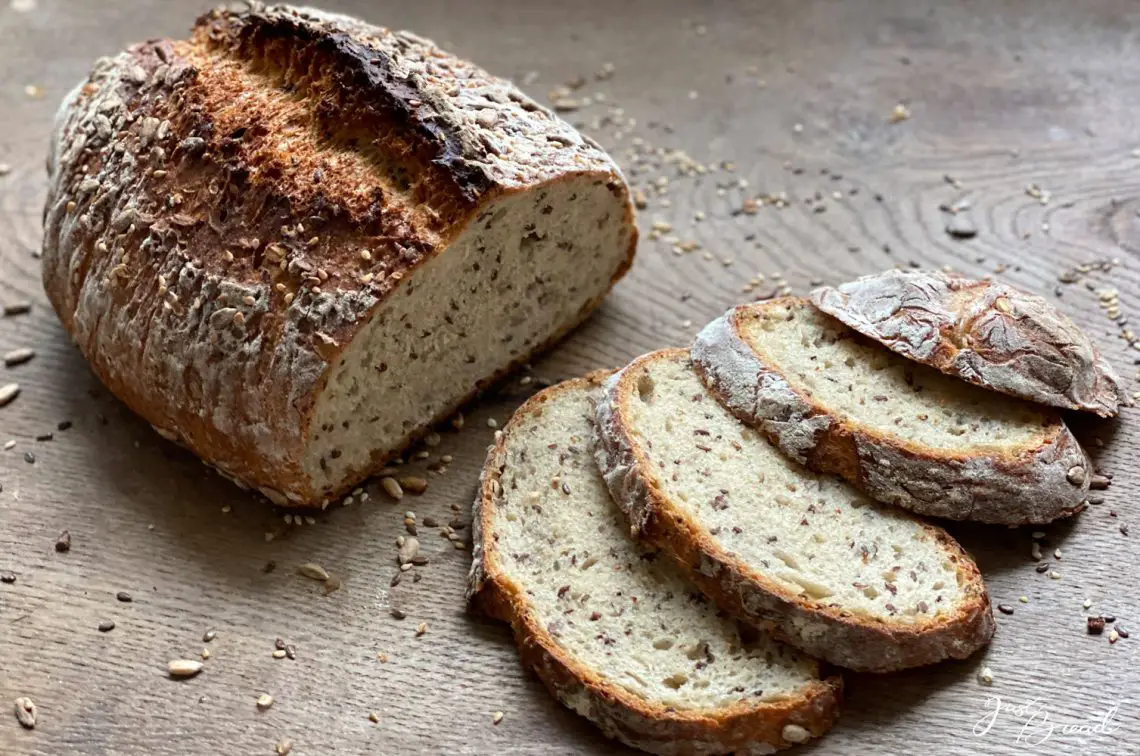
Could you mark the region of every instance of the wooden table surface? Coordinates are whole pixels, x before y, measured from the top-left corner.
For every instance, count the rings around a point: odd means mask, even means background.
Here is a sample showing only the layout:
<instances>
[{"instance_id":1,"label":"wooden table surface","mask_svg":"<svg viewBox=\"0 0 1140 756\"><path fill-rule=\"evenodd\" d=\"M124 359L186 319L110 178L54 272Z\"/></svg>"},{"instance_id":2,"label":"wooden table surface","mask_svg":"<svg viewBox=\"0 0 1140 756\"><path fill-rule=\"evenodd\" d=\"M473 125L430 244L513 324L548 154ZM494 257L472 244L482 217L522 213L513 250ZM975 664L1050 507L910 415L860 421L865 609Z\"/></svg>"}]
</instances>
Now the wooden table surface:
<instances>
[{"instance_id":1,"label":"wooden table surface","mask_svg":"<svg viewBox=\"0 0 1140 756\"><path fill-rule=\"evenodd\" d=\"M456 504L465 523L493 417L503 422L531 388L516 379L469 410L463 431L448 430L417 471L446 453L455 459L423 496L392 503L375 484L369 500L317 514L315 524L287 527L280 511L220 479L187 453L164 441L98 385L45 301L38 274L45 153L56 104L96 59L141 38L183 35L205 3L153 0L0 0L0 212L0 304L32 303L30 314L0 318L0 352L31 346L37 354L29 363L0 371L0 384L17 381L23 392L0 415L0 485L0 572L15 573L15 583L0 583L0 754L270 754L284 737L294 741L293 754L438 753L570 754L627 752L550 698L536 678L522 670L506 628L465 615L462 597L470 557L421 523L429 516L447 522ZM796 291L911 262L1004 279L1050 297L1091 333L1134 391L1136 356L1102 305L1100 291L1117 288L1122 318L1140 305L1140 78L1135 77L1140 6L1128 0L1068 2L782 2L578 0L572 3L327 0L327 5L388 26L409 28L524 85L537 96L583 75L590 103L568 115L612 150L649 201L639 217L645 237L634 268L592 320L533 367L533 376L555 379L620 364L643 351L683 343L727 305L771 292L777 273ZM1074 429L1114 480L1103 501L1072 522L1045 528L1045 558L1060 579L1035 572L1030 529L951 527L982 565L994 604L1008 605L991 648L968 661L886 676L848 676L846 709L836 730L803 753L1140 753L1140 635L1114 643L1086 633L1086 615L1105 613L1140 633L1140 520L1137 409L1109 422L1074 417ZM416 510L429 563L392 588L396 539L406 510ZM950 239L940 206L965 197L978 232L973 240ZM168 660L198 655L210 651L203 674L182 683L166 677ZM295 571L302 562L318 562L342 581L331 595ZM11 713L19 695L38 704L38 726L25 731ZM1058 280L1074 265L1117 260L1073 283ZM296 647L296 660L272 658L277 637ZM72 535L69 554L53 548L64 529ZM756 197L769 197L754 214L739 211ZM277 701L267 712L254 705L263 692ZM742 290L759 271L767 277L750 293ZM992 686L977 681L984 666L993 669ZM651 240L654 222L673 225ZM594 78L610 62L612 78Z\"/></svg>"}]
</instances>

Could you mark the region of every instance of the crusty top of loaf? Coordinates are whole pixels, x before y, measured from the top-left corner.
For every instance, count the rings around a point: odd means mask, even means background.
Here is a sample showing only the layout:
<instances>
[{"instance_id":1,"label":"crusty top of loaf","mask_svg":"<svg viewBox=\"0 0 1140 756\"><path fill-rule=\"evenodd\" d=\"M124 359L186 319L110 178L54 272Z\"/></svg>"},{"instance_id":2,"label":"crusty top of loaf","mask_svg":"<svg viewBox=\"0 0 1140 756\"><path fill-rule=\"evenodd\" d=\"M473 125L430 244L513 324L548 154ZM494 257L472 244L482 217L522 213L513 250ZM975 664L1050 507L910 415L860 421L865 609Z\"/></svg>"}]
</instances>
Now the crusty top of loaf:
<instances>
[{"instance_id":1,"label":"crusty top of loaf","mask_svg":"<svg viewBox=\"0 0 1140 756\"><path fill-rule=\"evenodd\" d=\"M493 198L577 175L601 182L628 205L628 193L618 169L596 144L501 80L413 35L318 11L252 3L246 11L215 10L200 18L189 41L153 40L101 61L61 106L52 143L44 241L44 285L63 321L113 392L175 438L218 459L249 459L231 473L247 480L278 478L258 468L299 470L297 459L316 392L353 334L408 273L443 249L471 223L491 224ZM258 398L246 389L260 384L275 387Z\"/></svg>"}]
</instances>

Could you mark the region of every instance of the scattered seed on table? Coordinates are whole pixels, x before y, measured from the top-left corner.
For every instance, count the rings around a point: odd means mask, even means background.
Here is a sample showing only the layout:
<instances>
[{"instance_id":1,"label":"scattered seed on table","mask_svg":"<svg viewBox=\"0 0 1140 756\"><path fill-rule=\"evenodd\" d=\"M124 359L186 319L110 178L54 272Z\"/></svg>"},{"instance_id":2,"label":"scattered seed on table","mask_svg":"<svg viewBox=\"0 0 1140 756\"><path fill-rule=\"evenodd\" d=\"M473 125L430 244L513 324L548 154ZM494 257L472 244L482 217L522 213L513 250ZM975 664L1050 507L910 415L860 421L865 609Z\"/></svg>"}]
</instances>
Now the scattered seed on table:
<instances>
[{"instance_id":1,"label":"scattered seed on table","mask_svg":"<svg viewBox=\"0 0 1140 756\"><path fill-rule=\"evenodd\" d=\"M282 649L277 649L272 652L273 658L278 659L285 658L286 652Z\"/></svg>"},{"instance_id":2,"label":"scattered seed on table","mask_svg":"<svg viewBox=\"0 0 1140 756\"><path fill-rule=\"evenodd\" d=\"M1098 635L1103 632L1105 625L1105 619L1101 617L1088 616L1087 621L1087 632L1091 635Z\"/></svg>"},{"instance_id":3,"label":"scattered seed on table","mask_svg":"<svg viewBox=\"0 0 1140 756\"><path fill-rule=\"evenodd\" d=\"M390 607L390 615L398 620L403 620L407 616L405 612L395 607Z\"/></svg>"},{"instance_id":4,"label":"scattered seed on table","mask_svg":"<svg viewBox=\"0 0 1140 756\"><path fill-rule=\"evenodd\" d=\"M270 708L274 702L273 696L267 694L263 694L256 700L256 705L259 710L264 711Z\"/></svg>"},{"instance_id":5,"label":"scattered seed on table","mask_svg":"<svg viewBox=\"0 0 1140 756\"><path fill-rule=\"evenodd\" d=\"M203 665L201 661L193 660L181 659L169 662L168 667L168 672L171 677L176 678L187 678L195 676L202 671Z\"/></svg>"},{"instance_id":6,"label":"scattered seed on table","mask_svg":"<svg viewBox=\"0 0 1140 756\"><path fill-rule=\"evenodd\" d=\"M315 563L302 563L298 568L298 573L310 579L318 581L325 581L329 579L329 573L321 566Z\"/></svg>"},{"instance_id":7,"label":"scattered seed on table","mask_svg":"<svg viewBox=\"0 0 1140 756\"><path fill-rule=\"evenodd\" d=\"M34 453L30 451L26 451L23 456L24 460L29 464L34 464L36 460L36 457Z\"/></svg>"},{"instance_id":8,"label":"scattered seed on table","mask_svg":"<svg viewBox=\"0 0 1140 756\"><path fill-rule=\"evenodd\" d=\"M1035 569L1037 573L1044 573L1048 571L1049 567L1048 563L1039 563Z\"/></svg>"},{"instance_id":9,"label":"scattered seed on table","mask_svg":"<svg viewBox=\"0 0 1140 756\"><path fill-rule=\"evenodd\" d=\"M972 220L964 213L958 213L951 217L945 227L947 234L956 239L970 239L975 237L978 233L978 229Z\"/></svg>"},{"instance_id":10,"label":"scattered seed on table","mask_svg":"<svg viewBox=\"0 0 1140 756\"><path fill-rule=\"evenodd\" d=\"M1011 606L1004 604L999 604L997 608L1002 614L1010 615L1014 614L1014 610Z\"/></svg>"},{"instance_id":11,"label":"scattered seed on table","mask_svg":"<svg viewBox=\"0 0 1140 756\"><path fill-rule=\"evenodd\" d=\"M50 432L39 434L35 438L35 442L46 442L54 440L54 433Z\"/></svg>"},{"instance_id":12,"label":"scattered seed on table","mask_svg":"<svg viewBox=\"0 0 1140 756\"><path fill-rule=\"evenodd\" d=\"M0 386L0 407L4 407L13 401L20 392L20 386L16 383L9 383Z\"/></svg>"},{"instance_id":13,"label":"scattered seed on table","mask_svg":"<svg viewBox=\"0 0 1140 756\"><path fill-rule=\"evenodd\" d=\"M123 591L119 591L116 595L117 600L124 603L129 603L133 601L133 598L130 593Z\"/></svg>"},{"instance_id":14,"label":"scattered seed on table","mask_svg":"<svg viewBox=\"0 0 1140 756\"><path fill-rule=\"evenodd\" d=\"M211 653L208 648L203 648L200 655L203 660L207 660L211 657Z\"/></svg>"},{"instance_id":15,"label":"scattered seed on table","mask_svg":"<svg viewBox=\"0 0 1140 756\"><path fill-rule=\"evenodd\" d=\"M0 582L7 584L12 584L16 582L17 578L14 573L9 571L0 572Z\"/></svg>"},{"instance_id":16,"label":"scattered seed on table","mask_svg":"<svg viewBox=\"0 0 1140 756\"><path fill-rule=\"evenodd\" d=\"M386 494L393 499L398 500L403 497L403 490L399 483L395 478L389 477L385 477L381 479L381 484Z\"/></svg>"},{"instance_id":17,"label":"scattered seed on table","mask_svg":"<svg viewBox=\"0 0 1140 756\"><path fill-rule=\"evenodd\" d=\"M73 427L72 421L68 420L62 420L57 425L57 430L62 432L68 430Z\"/></svg>"},{"instance_id":18,"label":"scattered seed on table","mask_svg":"<svg viewBox=\"0 0 1140 756\"><path fill-rule=\"evenodd\" d=\"M107 621L100 622L98 626L98 631L104 633L109 632L115 628L115 622L110 620L105 620Z\"/></svg>"},{"instance_id":19,"label":"scattered seed on table","mask_svg":"<svg viewBox=\"0 0 1140 756\"><path fill-rule=\"evenodd\" d=\"M295 646L292 644L287 644L284 649L285 655L289 660L296 660L296 655Z\"/></svg>"},{"instance_id":20,"label":"scattered seed on table","mask_svg":"<svg viewBox=\"0 0 1140 756\"><path fill-rule=\"evenodd\" d=\"M277 756L287 756L292 751L293 745L293 741L288 738L283 738L275 745L275 751Z\"/></svg>"},{"instance_id":21,"label":"scattered seed on table","mask_svg":"<svg viewBox=\"0 0 1140 756\"><path fill-rule=\"evenodd\" d=\"M3 316L8 317L22 315L29 313L32 306L30 302L19 302L7 304L3 308Z\"/></svg>"},{"instance_id":22,"label":"scattered seed on table","mask_svg":"<svg viewBox=\"0 0 1140 756\"><path fill-rule=\"evenodd\" d=\"M34 350L30 348L24 347L11 350L4 354L3 359L6 368L11 368L24 364L32 360L36 354Z\"/></svg>"},{"instance_id":23,"label":"scattered seed on table","mask_svg":"<svg viewBox=\"0 0 1140 756\"><path fill-rule=\"evenodd\" d=\"M207 643L213 641L217 636L217 632L213 629L208 629L203 635L202 641Z\"/></svg>"},{"instance_id":24,"label":"scattered seed on table","mask_svg":"<svg viewBox=\"0 0 1140 756\"><path fill-rule=\"evenodd\" d=\"M986 685L992 684L994 679L994 673L990 667L986 666L981 671L979 675L979 681Z\"/></svg>"},{"instance_id":25,"label":"scattered seed on table","mask_svg":"<svg viewBox=\"0 0 1140 756\"><path fill-rule=\"evenodd\" d=\"M438 521L433 517L428 516L423 519L422 524L427 527L432 528L438 527Z\"/></svg>"},{"instance_id":26,"label":"scattered seed on table","mask_svg":"<svg viewBox=\"0 0 1140 756\"><path fill-rule=\"evenodd\" d=\"M36 725L37 715L37 708L33 701L27 697L20 697L15 700L15 716L19 723L26 729L34 729Z\"/></svg>"},{"instance_id":27,"label":"scattered seed on table","mask_svg":"<svg viewBox=\"0 0 1140 756\"><path fill-rule=\"evenodd\" d=\"M1117 625L1114 628L1121 638L1125 638L1125 639L1129 638L1129 633L1123 626Z\"/></svg>"},{"instance_id":28,"label":"scattered seed on table","mask_svg":"<svg viewBox=\"0 0 1140 756\"><path fill-rule=\"evenodd\" d=\"M1110 644L1115 644L1120 636L1118 631L1115 628L1109 631L1108 640Z\"/></svg>"},{"instance_id":29,"label":"scattered seed on table","mask_svg":"<svg viewBox=\"0 0 1140 756\"><path fill-rule=\"evenodd\" d=\"M417 626L415 634L417 638L423 635L427 632L429 627L427 622L423 622Z\"/></svg>"},{"instance_id":30,"label":"scattered seed on table","mask_svg":"<svg viewBox=\"0 0 1140 756\"><path fill-rule=\"evenodd\" d=\"M401 572L396 572L393 576L390 581L390 587L395 587L400 583L402 574Z\"/></svg>"},{"instance_id":31,"label":"scattered seed on table","mask_svg":"<svg viewBox=\"0 0 1140 756\"><path fill-rule=\"evenodd\" d=\"M423 494L426 490L428 486L428 481L424 478L416 476L408 476L399 478L398 482L404 491L417 495Z\"/></svg>"},{"instance_id":32,"label":"scattered seed on table","mask_svg":"<svg viewBox=\"0 0 1140 756\"><path fill-rule=\"evenodd\" d=\"M379 723L379 714L375 711L369 712L369 720L374 723Z\"/></svg>"},{"instance_id":33,"label":"scattered seed on table","mask_svg":"<svg viewBox=\"0 0 1140 756\"><path fill-rule=\"evenodd\" d=\"M55 543L55 551L61 553L66 553L70 551L71 545L71 537L69 531L65 530L59 534Z\"/></svg>"},{"instance_id":34,"label":"scattered seed on table","mask_svg":"<svg viewBox=\"0 0 1140 756\"><path fill-rule=\"evenodd\" d=\"M503 719L505 715L502 711L497 711L493 713L492 721L493 725L498 725Z\"/></svg>"}]
</instances>

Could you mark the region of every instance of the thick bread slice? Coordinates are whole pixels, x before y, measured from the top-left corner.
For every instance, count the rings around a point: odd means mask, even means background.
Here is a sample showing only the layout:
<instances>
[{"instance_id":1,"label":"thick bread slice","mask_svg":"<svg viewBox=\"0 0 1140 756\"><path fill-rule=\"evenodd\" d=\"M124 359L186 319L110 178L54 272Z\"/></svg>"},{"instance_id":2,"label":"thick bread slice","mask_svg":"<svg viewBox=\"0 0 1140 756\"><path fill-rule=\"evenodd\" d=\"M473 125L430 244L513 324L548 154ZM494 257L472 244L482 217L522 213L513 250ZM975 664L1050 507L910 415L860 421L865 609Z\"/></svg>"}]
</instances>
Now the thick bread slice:
<instances>
[{"instance_id":1,"label":"thick bread slice","mask_svg":"<svg viewBox=\"0 0 1140 756\"><path fill-rule=\"evenodd\" d=\"M745 643L734 622L720 614L667 559L656 559L630 539L624 518L607 493L593 459L592 403L604 374L596 374L542 391L519 409L489 451L474 512L475 552L468 591L472 607L511 624L525 665L533 667L558 700L598 725L608 736L657 754L763 754L822 735L834 723L842 685L838 676L820 680L817 663L765 635Z\"/></svg>"},{"instance_id":2,"label":"thick bread slice","mask_svg":"<svg viewBox=\"0 0 1140 756\"><path fill-rule=\"evenodd\" d=\"M741 423L715 400L692 370L687 350L675 349L646 354L606 381L605 398L597 407L599 443L597 459L611 493L628 516L633 533L670 553L711 598L727 610L830 662L856 670L884 672L967 656L988 642L995 627L982 577L972 559L947 533L900 510L881 507L838 479L814 474L788 459L754 430Z\"/></svg>"},{"instance_id":3,"label":"thick bread slice","mask_svg":"<svg viewBox=\"0 0 1140 756\"><path fill-rule=\"evenodd\" d=\"M1090 411L1102 416L1116 415L1119 404L1129 401L1118 376L1081 329L1047 300L995 281L975 280L937 271L915 270L891 270L834 287L821 287L810 295L814 304L861 333L879 341L900 354L977 385L1022 398L1063 408Z\"/></svg>"},{"instance_id":4,"label":"thick bread slice","mask_svg":"<svg viewBox=\"0 0 1140 756\"><path fill-rule=\"evenodd\" d=\"M1056 411L978 388L898 356L796 297L737 307L705 326L691 349L694 366L714 395L742 421L760 428L784 453L813 470L841 475L874 498L927 515L1004 524L1045 523L1080 510L1088 490L1091 463Z\"/></svg>"},{"instance_id":5,"label":"thick bread slice","mask_svg":"<svg viewBox=\"0 0 1140 756\"><path fill-rule=\"evenodd\" d=\"M470 396L583 321L630 265L637 237L628 188L618 168L597 144L502 80L418 37L317 10L252 2L243 10L216 10L200 18L189 40L153 40L97 62L90 75L63 101L51 145L43 254L44 286L57 313L102 382L163 435L189 448L234 480L258 488L277 504L317 505L356 484Z\"/></svg>"}]
</instances>

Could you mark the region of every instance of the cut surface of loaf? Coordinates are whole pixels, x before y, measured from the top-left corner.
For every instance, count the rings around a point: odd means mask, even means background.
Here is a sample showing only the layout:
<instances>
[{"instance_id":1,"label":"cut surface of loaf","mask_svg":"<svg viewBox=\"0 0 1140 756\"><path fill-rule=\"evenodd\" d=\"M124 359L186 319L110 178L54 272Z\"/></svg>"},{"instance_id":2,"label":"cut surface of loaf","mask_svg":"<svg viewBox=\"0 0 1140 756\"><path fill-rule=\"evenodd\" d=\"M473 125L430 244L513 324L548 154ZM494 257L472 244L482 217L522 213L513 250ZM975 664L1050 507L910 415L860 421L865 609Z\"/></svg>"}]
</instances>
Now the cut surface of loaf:
<instances>
[{"instance_id":1,"label":"cut surface of loaf","mask_svg":"<svg viewBox=\"0 0 1140 756\"><path fill-rule=\"evenodd\" d=\"M496 377L564 334L590 313L631 263L636 237L627 187L617 167L598 146L503 80L442 51L428 40L321 11L251 3L246 10L216 10L200 18L190 39L149 41L97 62L89 78L64 99L51 145L43 259L44 286L60 317L104 384L164 435L188 447L237 481L257 487L277 503L317 504L354 484Z\"/></svg>"},{"instance_id":2,"label":"cut surface of loaf","mask_svg":"<svg viewBox=\"0 0 1140 756\"><path fill-rule=\"evenodd\" d=\"M1087 496L1090 462L1056 411L977 387L897 355L798 298L786 298L766 303L736 306L702 330L691 349L694 367L716 397L741 420L760 429L785 453L814 470L841 475L874 498L927 515L1004 524L1045 523L1078 511Z\"/></svg>"},{"instance_id":3,"label":"cut surface of loaf","mask_svg":"<svg viewBox=\"0 0 1140 756\"><path fill-rule=\"evenodd\" d=\"M533 667L558 700L627 744L658 754L768 753L822 734L834 722L841 685L839 677L820 679L817 662L763 634L749 640L665 558L647 551L629 538L626 522L606 490L593 460L592 404L603 376L599 374L550 387L521 406L489 452L475 508L475 553L468 594L473 608L512 624L524 663Z\"/></svg>"},{"instance_id":4,"label":"cut surface of loaf","mask_svg":"<svg viewBox=\"0 0 1140 756\"><path fill-rule=\"evenodd\" d=\"M811 293L813 303L845 324L910 359L921 362L962 380L1010 395L1058 407L1095 412L1103 417L1117 414L1119 404L1129 402L1119 378L1085 333L1055 306L1043 298L996 281L970 279L954 274L928 270L890 270L833 287L821 287Z\"/></svg>"},{"instance_id":5,"label":"cut surface of loaf","mask_svg":"<svg viewBox=\"0 0 1140 756\"><path fill-rule=\"evenodd\" d=\"M841 481L810 472L783 455L758 432L739 421L716 401L692 370L686 349L645 354L607 381L605 399L597 407L599 442L597 459L608 486L640 538L669 552L716 603L820 658L851 669L882 672L967 656L990 639L994 624L982 578L972 559L946 532L900 510L880 506Z\"/></svg>"}]
</instances>

